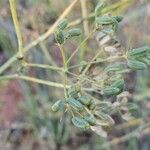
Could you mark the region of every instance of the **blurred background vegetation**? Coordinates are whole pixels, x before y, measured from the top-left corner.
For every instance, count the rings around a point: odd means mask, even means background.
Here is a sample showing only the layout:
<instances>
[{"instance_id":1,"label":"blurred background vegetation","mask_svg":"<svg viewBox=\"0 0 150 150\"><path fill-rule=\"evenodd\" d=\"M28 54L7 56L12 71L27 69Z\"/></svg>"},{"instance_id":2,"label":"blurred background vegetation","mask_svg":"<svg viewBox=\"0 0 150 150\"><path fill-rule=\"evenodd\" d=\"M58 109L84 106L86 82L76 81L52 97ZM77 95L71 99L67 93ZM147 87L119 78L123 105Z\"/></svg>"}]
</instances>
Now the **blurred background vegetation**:
<instances>
[{"instance_id":1,"label":"blurred background vegetation","mask_svg":"<svg viewBox=\"0 0 150 150\"><path fill-rule=\"evenodd\" d=\"M50 110L51 104L63 95L63 91L57 88L55 88L19 80L4 81L0 81L0 150L15 150L19 149L24 150L68 150L66 149L75 150L99 150L103 149L112 150L150 150L150 126L147 127L146 130L142 131L143 126L149 121L150 109L150 71L148 67L146 70L131 73L125 76L126 80L126 88L132 95L130 99L138 104L138 109L132 112L136 119L130 122L120 122L114 127L108 129L108 138L103 138L89 131L82 131L73 126L66 114L53 114ZM134 48L145 45L150 45L150 0L108 0L109 6L111 9L115 4L122 3L116 8L109 12L113 14L125 16L124 17L117 34L121 42L127 49ZM23 42L25 46L43 33L53 24L69 4L73 0L17 0L17 10L23 36ZM0 0L0 66L13 55L17 52L17 40L10 12L8 0ZM53 34L47 40L39 44L28 52L27 59L34 63L51 64L51 59L53 59L56 64L60 66L62 61L59 52L59 50L55 44ZM74 64L81 62L92 55L97 46L94 38L90 38L81 48L76 59L72 59L71 63ZM41 79L45 79L59 82L61 79L53 72L48 70L31 68L31 69L23 70L24 72ZM84 34L79 38L74 39L64 45L67 50L68 57L75 49L78 43L83 40L92 27L93 17L88 20L88 27L86 31L82 22L75 26L82 28ZM80 0L67 18L73 25L77 23L75 21L83 17ZM87 0L86 4L88 15L92 13L96 4L100 0ZM17 61L12 67L7 69L6 72L15 72L20 69Z\"/></svg>"}]
</instances>

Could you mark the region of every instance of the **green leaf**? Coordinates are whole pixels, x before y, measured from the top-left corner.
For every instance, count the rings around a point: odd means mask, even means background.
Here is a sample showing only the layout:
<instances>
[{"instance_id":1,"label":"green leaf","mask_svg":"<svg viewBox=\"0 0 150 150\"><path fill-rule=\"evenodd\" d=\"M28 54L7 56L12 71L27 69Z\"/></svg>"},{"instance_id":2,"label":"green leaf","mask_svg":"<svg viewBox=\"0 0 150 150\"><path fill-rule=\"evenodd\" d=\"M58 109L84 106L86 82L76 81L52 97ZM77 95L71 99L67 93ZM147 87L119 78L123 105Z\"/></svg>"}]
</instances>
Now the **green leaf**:
<instances>
[{"instance_id":1,"label":"green leaf","mask_svg":"<svg viewBox=\"0 0 150 150\"><path fill-rule=\"evenodd\" d=\"M88 129L90 126L88 122L82 118L78 117L73 117L72 120L72 122L76 127L81 128Z\"/></svg>"},{"instance_id":2,"label":"green leaf","mask_svg":"<svg viewBox=\"0 0 150 150\"><path fill-rule=\"evenodd\" d=\"M51 106L52 111L56 112L62 109L63 108L63 104L62 100L59 100L55 102L52 107Z\"/></svg>"},{"instance_id":3,"label":"green leaf","mask_svg":"<svg viewBox=\"0 0 150 150\"><path fill-rule=\"evenodd\" d=\"M70 106L77 111L82 111L84 107L83 106L79 101L73 98L68 98L67 101L68 105Z\"/></svg>"}]
</instances>

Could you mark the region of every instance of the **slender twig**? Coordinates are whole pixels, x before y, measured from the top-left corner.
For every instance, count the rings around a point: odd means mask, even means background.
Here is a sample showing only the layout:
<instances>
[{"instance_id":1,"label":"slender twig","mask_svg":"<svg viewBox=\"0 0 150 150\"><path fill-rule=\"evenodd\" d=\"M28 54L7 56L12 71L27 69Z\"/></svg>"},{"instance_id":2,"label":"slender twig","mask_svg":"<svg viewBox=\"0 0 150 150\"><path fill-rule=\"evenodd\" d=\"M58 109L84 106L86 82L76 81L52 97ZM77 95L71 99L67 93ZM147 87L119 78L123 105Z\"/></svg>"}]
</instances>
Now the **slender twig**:
<instances>
[{"instance_id":1,"label":"slender twig","mask_svg":"<svg viewBox=\"0 0 150 150\"><path fill-rule=\"evenodd\" d=\"M68 67L68 69L72 69L77 68L91 64L95 64L105 62L109 61L107 62L111 62L121 59L126 59L126 56L124 55L122 56L111 56L107 58L103 59L98 59L94 61L88 62L87 62L80 64Z\"/></svg>"},{"instance_id":2,"label":"slender twig","mask_svg":"<svg viewBox=\"0 0 150 150\"><path fill-rule=\"evenodd\" d=\"M82 18L86 18L88 16L87 7L87 0L80 0L81 5L82 17ZM88 36L89 32L88 19L87 19L83 21L83 24L85 36Z\"/></svg>"},{"instance_id":3,"label":"slender twig","mask_svg":"<svg viewBox=\"0 0 150 150\"><path fill-rule=\"evenodd\" d=\"M46 46L43 42L40 42L39 44L48 62L52 64L53 66L57 66L55 62L49 53L49 52Z\"/></svg>"},{"instance_id":4,"label":"slender twig","mask_svg":"<svg viewBox=\"0 0 150 150\"><path fill-rule=\"evenodd\" d=\"M31 63L23 62L23 66L26 67L34 67L41 68L48 69L56 71L63 71L63 68L52 66L44 64L37 64Z\"/></svg>"},{"instance_id":5,"label":"slender twig","mask_svg":"<svg viewBox=\"0 0 150 150\"><path fill-rule=\"evenodd\" d=\"M17 57L22 58L23 58L23 46L22 35L20 29L20 25L17 17L17 13L16 9L15 0L9 0L11 13L14 25L16 32L18 43L19 56Z\"/></svg>"},{"instance_id":6,"label":"slender twig","mask_svg":"<svg viewBox=\"0 0 150 150\"><path fill-rule=\"evenodd\" d=\"M63 69L66 70L67 70L66 58L64 50L62 46L63 45L59 45L59 46L61 53L63 61ZM63 81L64 85L64 93L66 99L67 97L67 91L66 87L67 81L67 75L65 70L63 75L64 75Z\"/></svg>"},{"instance_id":7,"label":"slender twig","mask_svg":"<svg viewBox=\"0 0 150 150\"><path fill-rule=\"evenodd\" d=\"M14 75L0 76L0 81L5 80L16 79L20 79L33 82L41 84L50 86L60 88L64 88L64 85L60 83L53 82L45 80L39 79L36 78L23 75L13 74ZM69 88L70 86L71 85L66 85L66 88Z\"/></svg>"},{"instance_id":8,"label":"slender twig","mask_svg":"<svg viewBox=\"0 0 150 150\"><path fill-rule=\"evenodd\" d=\"M67 65L75 55L79 50L82 45L88 40L95 31L95 29L90 33L89 34L80 44L72 54L68 59L66 62Z\"/></svg>"}]
</instances>

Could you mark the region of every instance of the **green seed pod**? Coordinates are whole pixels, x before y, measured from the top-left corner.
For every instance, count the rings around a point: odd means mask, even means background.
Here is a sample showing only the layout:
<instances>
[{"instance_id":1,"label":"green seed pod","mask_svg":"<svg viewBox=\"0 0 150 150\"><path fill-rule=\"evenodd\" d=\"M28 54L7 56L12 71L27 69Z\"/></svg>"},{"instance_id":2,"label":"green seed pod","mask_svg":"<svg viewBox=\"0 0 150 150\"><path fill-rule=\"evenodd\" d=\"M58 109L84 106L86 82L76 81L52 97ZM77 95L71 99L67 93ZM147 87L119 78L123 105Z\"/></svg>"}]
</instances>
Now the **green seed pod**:
<instances>
[{"instance_id":1,"label":"green seed pod","mask_svg":"<svg viewBox=\"0 0 150 150\"><path fill-rule=\"evenodd\" d=\"M78 93L80 92L81 88L81 86L77 84L75 84L75 85L71 87L68 89L68 93L69 97L78 98Z\"/></svg>"},{"instance_id":2,"label":"green seed pod","mask_svg":"<svg viewBox=\"0 0 150 150\"><path fill-rule=\"evenodd\" d=\"M134 70L141 70L146 68L146 67L145 63L139 61L133 60L128 60L128 64L129 68L133 69Z\"/></svg>"},{"instance_id":3,"label":"green seed pod","mask_svg":"<svg viewBox=\"0 0 150 150\"><path fill-rule=\"evenodd\" d=\"M107 96L113 95L117 95L120 91L120 89L119 88L111 87L107 87L101 91L101 94Z\"/></svg>"},{"instance_id":4,"label":"green seed pod","mask_svg":"<svg viewBox=\"0 0 150 150\"><path fill-rule=\"evenodd\" d=\"M101 15L100 14L101 12L106 5L104 4L106 3L98 3L96 7L95 8L95 16Z\"/></svg>"},{"instance_id":5,"label":"green seed pod","mask_svg":"<svg viewBox=\"0 0 150 150\"><path fill-rule=\"evenodd\" d=\"M58 30L56 30L54 34L55 34L55 38L57 43L62 44L64 43L65 39L62 31Z\"/></svg>"},{"instance_id":6,"label":"green seed pod","mask_svg":"<svg viewBox=\"0 0 150 150\"><path fill-rule=\"evenodd\" d=\"M67 27L68 23L67 19L64 19L60 21L57 27L58 30L63 30Z\"/></svg>"},{"instance_id":7,"label":"green seed pod","mask_svg":"<svg viewBox=\"0 0 150 150\"><path fill-rule=\"evenodd\" d=\"M63 105L63 104L62 100L59 100L55 102L52 107L51 106L52 111L56 112L62 109Z\"/></svg>"},{"instance_id":8,"label":"green seed pod","mask_svg":"<svg viewBox=\"0 0 150 150\"><path fill-rule=\"evenodd\" d=\"M106 114L112 114L116 111L115 110L113 106L112 103L108 102L104 102L106 101L102 102L101 102L97 104L96 110L100 111Z\"/></svg>"},{"instance_id":9,"label":"green seed pod","mask_svg":"<svg viewBox=\"0 0 150 150\"><path fill-rule=\"evenodd\" d=\"M96 119L93 114L88 114L84 116L84 119L91 125L95 125L96 123Z\"/></svg>"},{"instance_id":10,"label":"green seed pod","mask_svg":"<svg viewBox=\"0 0 150 150\"><path fill-rule=\"evenodd\" d=\"M113 18L119 23L120 22L124 19L123 18L122 16L114 16Z\"/></svg>"},{"instance_id":11,"label":"green seed pod","mask_svg":"<svg viewBox=\"0 0 150 150\"><path fill-rule=\"evenodd\" d=\"M148 57L142 57L144 58L140 58L139 60L144 63L148 65L150 65L150 59L146 58Z\"/></svg>"},{"instance_id":12,"label":"green seed pod","mask_svg":"<svg viewBox=\"0 0 150 150\"><path fill-rule=\"evenodd\" d=\"M89 105L91 100L87 97L86 96L82 96L78 98L79 103L80 102L84 105Z\"/></svg>"},{"instance_id":13,"label":"green seed pod","mask_svg":"<svg viewBox=\"0 0 150 150\"><path fill-rule=\"evenodd\" d=\"M91 100L91 101L88 107L90 110L94 110L96 108L96 104L94 100Z\"/></svg>"},{"instance_id":14,"label":"green seed pod","mask_svg":"<svg viewBox=\"0 0 150 150\"><path fill-rule=\"evenodd\" d=\"M120 79L116 81L110 86L121 89L121 91L124 87L124 80L122 79Z\"/></svg>"},{"instance_id":15,"label":"green seed pod","mask_svg":"<svg viewBox=\"0 0 150 150\"><path fill-rule=\"evenodd\" d=\"M109 27L102 29L101 32L104 32L102 33L110 35L114 33L114 29L113 31L112 28L107 28Z\"/></svg>"},{"instance_id":16,"label":"green seed pod","mask_svg":"<svg viewBox=\"0 0 150 150\"><path fill-rule=\"evenodd\" d=\"M118 23L116 19L113 19L114 22L112 28L115 32L118 30Z\"/></svg>"},{"instance_id":17,"label":"green seed pod","mask_svg":"<svg viewBox=\"0 0 150 150\"><path fill-rule=\"evenodd\" d=\"M146 46L145 46L143 47L142 47L130 50L128 53L128 57L131 58L136 58L141 57L145 55L145 52L150 51L150 47Z\"/></svg>"},{"instance_id":18,"label":"green seed pod","mask_svg":"<svg viewBox=\"0 0 150 150\"><path fill-rule=\"evenodd\" d=\"M69 105L70 106L77 111L82 111L84 107L83 106L80 102L73 98L69 98L68 97L67 102Z\"/></svg>"},{"instance_id":19,"label":"green seed pod","mask_svg":"<svg viewBox=\"0 0 150 150\"><path fill-rule=\"evenodd\" d=\"M113 125L115 123L113 119L112 119L110 115L109 117L109 115L104 113L100 111L95 111L94 114L102 120L107 121L105 122L109 122L108 123Z\"/></svg>"},{"instance_id":20,"label":"green seed pod","mask_svg":"<svg viewBox=\"0 0 150 150\"><path fill-rule=\"evenodd\" d=\"M68 37L71 38L72 37L81 35L82 31L81 33L81 29L77 28L72 28L74 29L70 29L68 32Z\"/></svg>"},{"instance_id":21,"label":"green seed pod","mask_svg":"<svg viewBox=\"0 0 150 150\"><path fill-rule=\"evenodd\" d=\"M108 66L104 69L104 71L105 73L117 71L119 71L123 70L123 65L119 64L113 64Z\"/></svg>"},{"instance_id":22,"label":"green seed pod","mask_svg":"<svg viewBox=\"0 0 150 150\"><path fill-rule=\"evenodd\" d=\"M72 123L77 127L79 128L88 129L90 126L88 122L82 118L78 117L73 117L72 119Z\"/></svg>"},{"instance_id":23,"label":"green seed pod","mask_svg":"<svg viewBox=\"0 0 150 150\"><path fill-rule=\"evenodd\" d=\"M112 17L108 16L100 16L102 17L97 17L95 21L96 21L96 24L101 25L110 25L114 24L114 19Z\"/></svg>"},{"instance_id":24,"label":"green seed pod","mask_svg":"<svg viewBox=\"0 0 150 150\"><path fill-rule=\"evenodd\" d=\"M127 109L128 107L129 111L136 110L138 110L138 105L136 103L128 102L127 105Z\"/></svg>"}]
</instances>

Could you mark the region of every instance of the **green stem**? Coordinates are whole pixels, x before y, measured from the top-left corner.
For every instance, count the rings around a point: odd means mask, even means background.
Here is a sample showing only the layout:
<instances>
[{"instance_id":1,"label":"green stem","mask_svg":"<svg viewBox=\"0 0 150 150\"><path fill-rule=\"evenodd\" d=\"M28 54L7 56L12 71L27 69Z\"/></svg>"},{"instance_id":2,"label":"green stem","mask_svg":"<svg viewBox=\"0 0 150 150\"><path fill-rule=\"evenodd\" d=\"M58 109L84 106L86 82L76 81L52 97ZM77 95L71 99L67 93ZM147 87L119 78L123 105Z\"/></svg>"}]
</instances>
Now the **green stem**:
<instances>
[{"instance_id":1,"label":"green stem","mask_svg":"<svg viewBox=\"0 0 150 150\"><path fill-rule=\"evenodd\" d=\"M22 58L23 56L23 47L22 34L21 34L19 22L17 18L17 14L16 9L15 0L9 0L11 13L12 15L13 20L15 28L18 41L18 46L19 54L19 58Z\"/></svg>"},{"instance_id":2,"label":"green stem","mask_svg":"<svg viewBox=\"0 0 150 150\"><path fill-rule=\"evenodd\" d=\"M63 68L53 66L42 64L32 64L34 63L30 64L32 63L23 62L23 66L28 67L34 67L46 69L49 69L57 71L64 71Z\"/></svg>"},{"instance_id":3,"label":"green stem","mask_svg":"<svg viewBox=\"0 0 150 150\"><path fill-rule=\"evenodd\" d=\"M71 66L67 69L72 69L77 68L91 64L95 64L103 62L112 61L112 62L117 60L120 59L126 59L126 56L124 55L122 56L112 56L105 59L98 59L95 61L87 62L83 64L82 64Z\"/></svg>"},{"instance_id":4,"label":"green stem","mask_svg":"<svg viewBox=\"0 0 150 150\"><path fill-rule=\"evenodd\" d=\"M88 40L95 31L95 29L84 39L76 49L68 59L66 62L66 64L68 64L74 56L79 50L82 45Z\"/></svg>"},{"instance_id":5,"label":"green stem","mask_svg":"<svg viewBox=\"0 0 150 150\"><path fill-rule=\"evenodd\" d=\"M67 76L66 72L67 68L66 59L65 53L63 48L62 45L59 45L59 46L61 53L63 61L63 69L65 70L64 73L64 77L63 81L64 85L64 93L66 99L67 97L67 91L66 87L67 81Z\"/></svg>"},{"instance_id":6,"label":"green stem","mask_svg":"<svg viewBox=\"0 0 150 150\"><path fill-rule=\"evenodd\" d=\"M36 78L23 75L13 74L14 75L0 76L0 81L5 80L16 79L20 79L33 82L41 84L50 86L60 88L64 88L64 85L60 83L53 82L45 80L39 79ZM66 88L69 88L70 86L71 85L66 85Z\"/></svg>"}]
</instances>

